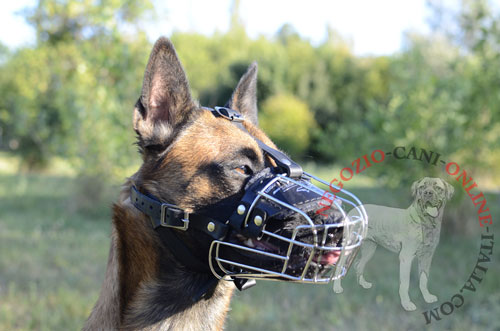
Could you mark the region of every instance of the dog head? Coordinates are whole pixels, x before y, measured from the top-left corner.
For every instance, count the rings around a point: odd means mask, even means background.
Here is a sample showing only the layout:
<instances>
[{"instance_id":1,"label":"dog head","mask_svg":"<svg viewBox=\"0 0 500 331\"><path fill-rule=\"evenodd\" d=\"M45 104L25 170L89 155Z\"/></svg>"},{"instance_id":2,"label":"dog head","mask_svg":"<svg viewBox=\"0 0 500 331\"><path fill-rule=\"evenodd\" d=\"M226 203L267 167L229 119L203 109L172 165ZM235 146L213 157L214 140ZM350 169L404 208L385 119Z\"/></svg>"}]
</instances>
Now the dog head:
<instances>
[{"instance_id":1,"label":"dog head","mask_svg":"<svg viewBox=\"0 0 500 331\"><path fill-rule=\"evenodd\" d=\"M242 123L245 131L227 120L215 117L212 113L202 108L191 96L187 78L171 42L163 38L156 42L146 68L141 96L135 108L133 122L138 138L138 145L143 158L143 163L138 173L133 177L134 184L140 192L153 196L163 202L175 205L187 212L211 217L223 221L228 220L237 208L251 179L276 166L273 159L265 155L255 138L273 148L277 147L258 127L256 93L257 65L252 64L239 82L227 105L242 114L246 120ZM291 258L287 268L290 274L298 273L307 264L314 263L318 269L336 263L339 255L338 250L310 255L309 246L316 245L319 237L323 246L336 247L342 244L342 230L339 226L317 231L296 231L298 226L304 222L303 217L294 213L276 213L264 225L275 235L267 238L247 236L239 231L229 231L227 241L252 250L235 250L225 246L219 250L228 259L279 273L282 264L277 263L273 255L288 254ZM205 261L213 239L202 231L192 229L188 231L173 230L199 259ZM315 224L321 225L339 222L346 215L333 207L328 218L322 217L309 210L301 211ZM292 247L289 243L278 240L277 236L292 238L305 244ZM280 189L286 190L284 183ZM265 254L255 254L256 250Z\"/></svg>"},{"instance_id":2,"label":"dog head","mask_svg":"<svg viewBox=\"0 0 500 331\"><path fill-rule=\"evenodd\" d=\"M440 178L433 178L426 177L414 182L411 188L412 194L418 207L418 211L423 214L423 216L434 219L442 216L442 212L447 201L453 196L454 190L453 186Z\"/></svg>"}]
</instances>

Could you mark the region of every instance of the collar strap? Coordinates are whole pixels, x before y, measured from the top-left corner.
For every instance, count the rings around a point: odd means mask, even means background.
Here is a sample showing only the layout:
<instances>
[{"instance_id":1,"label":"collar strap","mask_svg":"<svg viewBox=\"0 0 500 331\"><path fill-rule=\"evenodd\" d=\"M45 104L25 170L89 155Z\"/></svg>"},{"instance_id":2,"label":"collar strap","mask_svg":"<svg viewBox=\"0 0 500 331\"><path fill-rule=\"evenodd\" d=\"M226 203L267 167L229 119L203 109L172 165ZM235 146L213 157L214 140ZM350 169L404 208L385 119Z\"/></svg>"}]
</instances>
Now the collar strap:
<instances>
[{"instance_id":1,"label":"collar strap","mask_svg":"<svg viewBox=\"0 0 500 331\"><path fill-rule=\"evenodd\" d=\"M135 186L131 186L131 200L134 206L139 210L150 217L153 227L160 234L160 238L165 245L169 247L176 260L190 269L200 272L210 272L207 265L194 256L188 247L177 237L172 229L186 231L193 229L203 232L211 237L215 240L223 240L229 231L229 225L205 216L191 213L191 214L175 205L164 203L149 195L139 192ZM258 143L259 147L275 161L279 167L291 178L300 178L303 173L301 166L291 160L288 156L281 152L268 146L264 143L250 134L242 124L244 117L233 109L226 107L219 107L211 108L203 107L217 117L222 117L232 122L239 128L250 135ZM255 280L251 279L232 278L238 290L244 290L255 285ZM214 279L210 279L204 287L200 289L193 300L197 301L200 298L206 296L208 289L215 283ZM139 98L138 103L142 106Z\"/></svg>"},{"instance_id":2,"label":"collar strap","mask_svg":"<svg viewBox=\"0 0 500 331\"><path fill-rule=\"evenodd\" d=\"M154 230L162 227L186 231L189 229L194 229L205 233L214 239L221 239L225 237L229 228L226 224L206 216L197 214L190 214L177 206L170 204L164 203L148 195L139 192L135 186L131 187L131 199L134 206L142 212L150 217Z\"/></svg>"},{"instance_id":3,"label":"collar strap","mask_svg":"<svg viewBox=\"0 0 500 331\"><path fill-rule=\"evenodd\" d=\"M157 232L162 243L169 248L176 261L188 269L199 273L211 275L199 289L195 291L192 301L195 302L202 298L206 298L217 283L218 279L214 277L208 265L194 255L181 239L180 240L172 229L176 229L186 231L193 228L209 234L212 238L217 239L224 238L228 230L228 226L217 221L209 218L194 214L190 214L175 205L163 203L152 197L138 191L136 187L132 185L131 192L131 199L135 207L150 217L153 227Z\"/></svg>"},{"instance_id":4,"label":"collar strap","mask_svg":"<svg viewBox=\"0 0 500 331\"><path fill-rule=\"evenodd\" d=\"M226 236L230 226L220 222L211 218L196 214L190 214L175 205L163 203L152 197L138 191L136 187L132 185L131 192L131 199L134 206L142 212L150 217L154 229L160 234L160 238L164 245L169 247L176 260L190 269L202 273L207 273L212 274L210 268L204 263L194 256L190 249L177 237L172 229L177 229L185 231L189 229L195 229L210 235L213 239L220 240ZM193 302L206 296L210 288L216 283L217 279L212 277L197 293L193 298ZM233 278L236 287L241 291L251 287L255 285L255 280Z\"/></svg>"}]
</instances>

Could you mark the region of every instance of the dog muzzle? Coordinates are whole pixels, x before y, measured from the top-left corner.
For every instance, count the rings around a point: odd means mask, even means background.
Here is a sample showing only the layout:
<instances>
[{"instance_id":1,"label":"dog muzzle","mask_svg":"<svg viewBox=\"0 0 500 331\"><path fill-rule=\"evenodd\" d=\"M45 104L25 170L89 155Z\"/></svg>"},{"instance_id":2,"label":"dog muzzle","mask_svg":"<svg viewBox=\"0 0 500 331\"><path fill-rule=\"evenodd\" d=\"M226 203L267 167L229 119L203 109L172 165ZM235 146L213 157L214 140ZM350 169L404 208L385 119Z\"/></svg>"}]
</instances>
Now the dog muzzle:
<instances>
[{"instance_id":1,"label":"dog muzzle","mask_svg":"<svg viewBox=\"0 0 500 331\"><path fill-rule=\"evenodd\" d=\"M214 219L203 215L189 214L176 206L160 202L154 197L140 193L134 186L131 192L131 198L136 207L150 216L155 228L172 228L185 231L193 228L209 235L212 239L208 255L208 269L218 279L233 280L240 290L247 280L258 279L280 280L307 283L327 283L345 275L357 252L367 231L367 215L359 199L348 191L332 185L302 170L300 166L283 153L270 147L253 136L265 155L275 161L277 167L267 168L253 175L248 181L244 188L243 196L228 219ZM208 108L216 117L221 117L233 122L241 129L247 132L242 123L243 117L234 110L222 107ZM183 253L176 253L182 245L173 235L169 233L168 244L179 261L194 260ZM326 212L319 212L326 200L329 207ZM335 189L333 194L320 187ZM193 266L193 269L203 269L203 266ZM181 252L187 249L181 247Z\"/></svg>"},{"instance_id":2,"label":"dog muzzle","mask_svg":"<svg viewBox=\"0 0 500 331\"><path fill-rule=\"evenodd\" d=\"M213 240L209 253L210 268L216 277L227 279L241 278L282 280L309 283L326 283L344 276L352 262L366 232L366 214L359 200L351 193L340 189L336 196L314 185L313 180L328 186L327 183L305 172L298 178L291 178L285 173L281 173L279 168L272 169L267 168L252 177L246 186L244 195L228 222L231 230L223 240ZM320 202L328 195L332 205L326 214L319 214ZM350 211L348 217L346 211Z\"/></svg>"}]
</instances>

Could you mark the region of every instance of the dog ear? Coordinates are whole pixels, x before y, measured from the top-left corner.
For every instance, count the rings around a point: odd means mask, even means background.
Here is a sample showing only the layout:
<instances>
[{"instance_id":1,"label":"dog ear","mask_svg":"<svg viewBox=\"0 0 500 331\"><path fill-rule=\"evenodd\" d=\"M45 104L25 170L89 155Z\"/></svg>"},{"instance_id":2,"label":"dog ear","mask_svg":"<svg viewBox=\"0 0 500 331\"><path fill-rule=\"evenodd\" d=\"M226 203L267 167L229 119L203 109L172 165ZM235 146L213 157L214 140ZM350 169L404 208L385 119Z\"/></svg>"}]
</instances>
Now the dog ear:
<instances>
[{"instance_id":1,"label":"dog ear","mask_svg":"<svg viewBox=\"0 0 500 331\"><path fill-rule=\"evenodd\" d=\"M444 180L442 178L441 180L446 188L446 196L447 200L450 200L454 193L454 187L450 184Z\"/></svg>"},{"instance_id":2,"label":"dog ear","mask_svg":"<svg viewBox=\"0 0 500 331\"><path fill-rule=\"evenodd\" d=\"M417 194L418 190L418 187L420 183L423 179L421 179L416 181L412 184L411 189L412 197L415 198Z\"/></svg>"},{"instance_id":3,"label":"dog ear","mask_svg":"<svg viewBox=\"0 0 500 331\"><path fill-rule=\"evenodd\" d=\"M153 140L152 144L161 144L168 140L176 128L183 120L191 110L195 107L195 103L191 97L188 80L171 41L164 37L158 39L153 48L145 71L141 96L136 105L134 112L134 129L139 135L142 141L149 141Z\"/></svg>"},{"instance_id":4,"label":"dog ear","mask_svg":"<svg viewBox=\"0 0 500 331\"><path fill-rule=\"evenodd\" d=\"M253 62L249 67L246 72L241 78L229 101L227 102L226 107L228 107L238 111L253 124L257 126L258 125L257 94L257 78L258 66L256 62Z\"/></svg>"}]
</instances>

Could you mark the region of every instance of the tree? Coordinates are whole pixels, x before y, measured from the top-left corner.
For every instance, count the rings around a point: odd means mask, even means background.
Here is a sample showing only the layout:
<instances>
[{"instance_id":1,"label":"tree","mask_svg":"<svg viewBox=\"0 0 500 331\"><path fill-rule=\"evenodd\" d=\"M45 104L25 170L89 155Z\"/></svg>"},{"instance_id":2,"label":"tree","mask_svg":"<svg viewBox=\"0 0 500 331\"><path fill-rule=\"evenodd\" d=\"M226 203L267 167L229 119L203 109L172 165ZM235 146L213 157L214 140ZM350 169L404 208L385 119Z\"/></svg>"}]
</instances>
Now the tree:
<instances>
[{"instance_id":1,"label":"tree","mask_svg":"<svg viewBox=\"0 0 500 331\"><path fill-rule=\"evenodd\" d=\"M261 111L259 115L260 125L263 129L278 146L293 157L298 158L302 156L309 146L311 133L315 126L313 115L306 104L295 97L288 95L277 95L269 98L262 104Z\"/></svg>"},{"instance_id":2,"label":"tree","mask_svg":"<svg viewBox=\"0 0 500 331\"><path fill-rule=\"evenodd\" d=\"M0 101L0 123L5 129L3 133L4 140L15 141L16 151L21 154L26 165L30 168L43 165L51 155L61 155L69 158L81 173L108 174L129 163L131 154L124 151L123 144L130 145L133 141L130 124L133 105L139 95L142 73L150 46L138 23L151 14L152 4L148 1L104 2L91 0L80 2L66 0L57 2L40 0L34 9L24 11L27 19L37 31L37 43L35 47L21 49L7 59L1 69L0 87L3 97ZM129 35L122 30L123 26L134 33Z\"/></svg>"}]
</instances>

